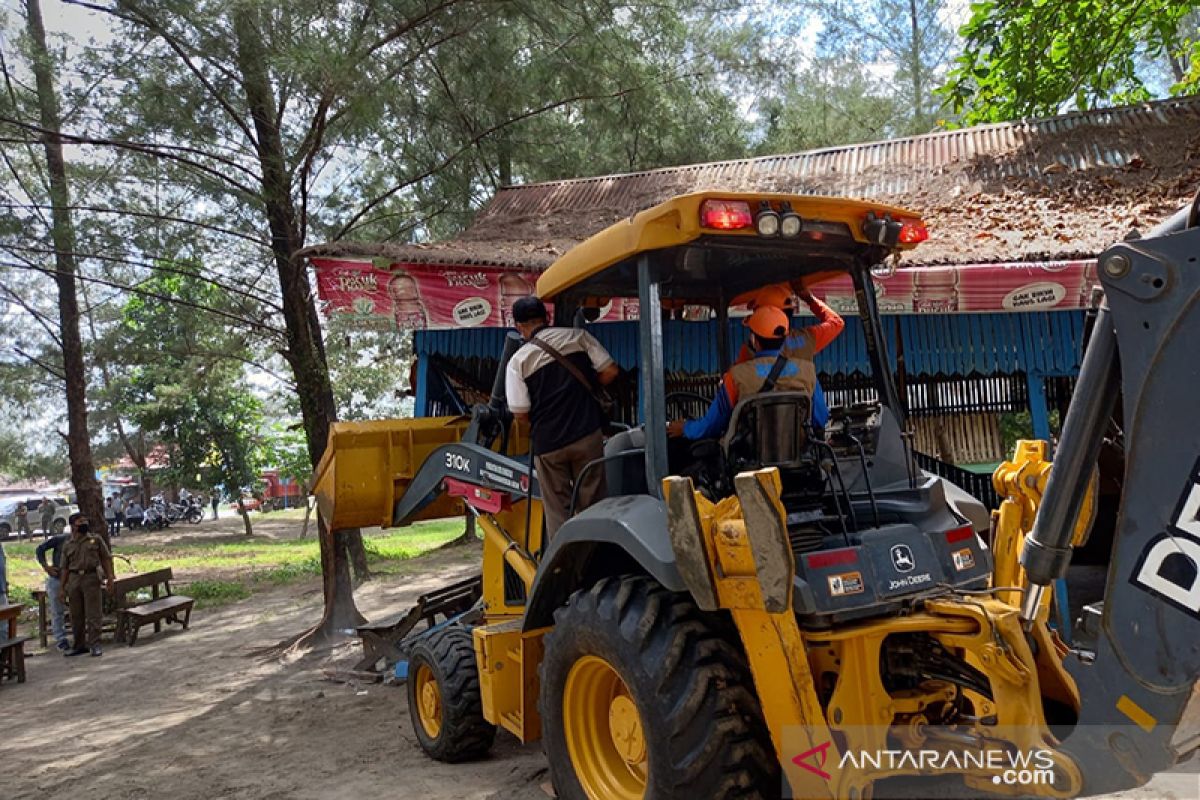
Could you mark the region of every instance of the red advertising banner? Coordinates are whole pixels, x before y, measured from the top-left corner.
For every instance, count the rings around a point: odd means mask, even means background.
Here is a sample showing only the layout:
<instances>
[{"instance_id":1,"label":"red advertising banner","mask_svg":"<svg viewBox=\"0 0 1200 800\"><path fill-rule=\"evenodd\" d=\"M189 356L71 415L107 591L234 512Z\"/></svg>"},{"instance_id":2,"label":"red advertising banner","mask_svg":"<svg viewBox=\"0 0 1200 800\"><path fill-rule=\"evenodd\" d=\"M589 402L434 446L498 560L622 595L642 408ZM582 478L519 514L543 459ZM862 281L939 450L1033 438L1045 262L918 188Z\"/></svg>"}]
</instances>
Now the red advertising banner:
<instances>
[{"instance_id":1,"label":"red advertising banner","mask_svg":"<svg viewBox=\"0 0 1200 800\"><path fill-rule=\"evenodd\" d=\"M874 278L874 283L881 312L885 314L1016 312L1088 308L1092 291L1098 285L1095 260L923 267L897 270L890 276ZM850 277L841 276L813 287L813 292L840 313L858 313Z\"/></svg>"},{"instance_id":2,"label":"red advertising banner","mask_svg":"<svg viewBox=\"0 0 1200 800\"><path fill-rule=\"evenodd\" d=\"M489 267L396 264L384 269L369 262L319 258L311 261L316 269L318 296L325 314L350 314L365 327L407 329L438 329L479 327L512 327L511 305L519 298L533 293L537 277L535 272ZM617 300L604 308L601 321L636 319L637 302Z\"/></svg>"},{"instance_id":3,"label":"red advertising banner","mask_svg":"<svg viewBox=\"0 0 1200 800\"><path fill-rule=\"evenodd\" d=\"M318 296L325 314L351 314L362 327L392 329L512 327L511 308L516 299L533 293L538 272L488 267L395 264L383 269L370 262L321 258L312 260L317 273ZM1093 288L1097 286L1095 261L1063 261L1055 262L926 267L895 270L893 274L873 278L880 308L883 314L1020 312L1087 308ZM856 314L857 308L849 276L841 276L813 286L813 292L842 314ZM638 318L637 300L617 299L605 306L598 321L614 321ZM687 319L705 318L707 314L688 308Z\"/></svg>"}]
</instances>

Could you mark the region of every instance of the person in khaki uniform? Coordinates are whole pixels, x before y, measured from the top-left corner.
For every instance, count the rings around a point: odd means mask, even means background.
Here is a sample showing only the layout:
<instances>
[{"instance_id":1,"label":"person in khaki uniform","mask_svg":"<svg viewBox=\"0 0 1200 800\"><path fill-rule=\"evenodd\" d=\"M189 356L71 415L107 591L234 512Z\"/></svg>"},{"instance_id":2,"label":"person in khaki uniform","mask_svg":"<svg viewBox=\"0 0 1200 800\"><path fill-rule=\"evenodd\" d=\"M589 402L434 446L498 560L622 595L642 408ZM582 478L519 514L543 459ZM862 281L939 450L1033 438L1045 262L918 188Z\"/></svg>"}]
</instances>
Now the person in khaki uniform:
<instances>
[{"instance_id":1,"label":"person in khaki uniform","mask_svg":"<svg viewBox=\"0 0 1200 800\"><path fill-rule=\"evenodd\" d=\"M71 537L63 546L61 567L62 591L68 602L74 637L74 647L66 656L81 655L90 651L92 656L101 656L100 642L103 597L101 589L100 570L104 573L106 586L111 594L113 588L114 574L111 552L102 538L91 532L87 518L77 513L70 516Z\"/></svg>"}]
</instances>

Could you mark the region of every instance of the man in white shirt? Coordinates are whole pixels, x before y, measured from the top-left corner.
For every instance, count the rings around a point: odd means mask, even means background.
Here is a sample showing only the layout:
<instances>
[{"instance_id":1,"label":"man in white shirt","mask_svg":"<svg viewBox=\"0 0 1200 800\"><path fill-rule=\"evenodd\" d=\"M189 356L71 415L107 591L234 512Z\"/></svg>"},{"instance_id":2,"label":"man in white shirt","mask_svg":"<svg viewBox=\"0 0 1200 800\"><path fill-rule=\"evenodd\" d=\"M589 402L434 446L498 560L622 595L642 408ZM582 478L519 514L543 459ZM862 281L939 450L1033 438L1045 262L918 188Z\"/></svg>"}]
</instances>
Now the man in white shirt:
<instances>
[{"instance_id":1,"label":"man in white shirt","mask_svg":"<svg viewBox=\"0 0 1200 800\"><path fill-rule=\"evenodd\" d=\"M599 342L583 329L549 327L546 307L537 297L524 297L514 303L512 312L516 327L526 341L509 362L506 375L506 393L509 410L520 420L527 420L531 426L531 447L543 500L548 539L567 520L573 491L576 495L576 513L603 498L606 493L605 470L599 466L588 471L575 493L575 484L587 462L603 457L602 428L606 419L596 394L617 377L620 368Z\"/></svg>"}]
</instances>

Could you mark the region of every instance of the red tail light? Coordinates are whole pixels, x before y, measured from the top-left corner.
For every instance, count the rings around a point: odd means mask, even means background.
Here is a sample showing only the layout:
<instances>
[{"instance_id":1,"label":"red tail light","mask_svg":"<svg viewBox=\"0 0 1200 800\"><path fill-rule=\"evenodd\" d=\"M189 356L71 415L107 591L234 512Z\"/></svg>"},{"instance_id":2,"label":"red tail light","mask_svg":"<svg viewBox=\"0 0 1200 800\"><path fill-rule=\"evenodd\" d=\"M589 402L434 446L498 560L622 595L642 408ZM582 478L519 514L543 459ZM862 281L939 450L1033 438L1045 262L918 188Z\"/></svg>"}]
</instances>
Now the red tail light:
<instances>
[{"instance_id":1,"label":"red tail light","mask_svg":"<svg viewBox=\"0 0 1200 800\"><path fill-rule=\"evenodd\" d=\"M744 201L733 201L709 199L703 202L700 209L700 218L702 227L723 230L735 230L753 227L754 222L749 203Z\"/></svg>"},{"instance_id":2,"label":"red tail light","mask_svg":"<svg viewBox=\"0 0 1200 800\"><path fill-rule=\"evenodd\" d=\"M858 559L858 552L852 548L845 548L810 554L804 557L809 568L819 568L856 563Z\"/></svg>"},{"instance_id":3,"label":"red tail light","mask_svg":"<svg viewBox=\"0 0 1200 800\"><path fill-rule=\"evenodd\" d=\"M899 235L899 243L904 244L914 244L926 241L929 237L929 233L924 223L918 220L904 220Z\"/></svg>"},{"instance_id":4,"label":"red tail light","mask_svg":"<svg viewBox=\"0 0 1200 800\"><path fill-rule=\"evenodd\" d=\"M945 535L948 543L955 543L975 536L974 529L969 525L947 531Z\"/></svg>"}]
</instances>

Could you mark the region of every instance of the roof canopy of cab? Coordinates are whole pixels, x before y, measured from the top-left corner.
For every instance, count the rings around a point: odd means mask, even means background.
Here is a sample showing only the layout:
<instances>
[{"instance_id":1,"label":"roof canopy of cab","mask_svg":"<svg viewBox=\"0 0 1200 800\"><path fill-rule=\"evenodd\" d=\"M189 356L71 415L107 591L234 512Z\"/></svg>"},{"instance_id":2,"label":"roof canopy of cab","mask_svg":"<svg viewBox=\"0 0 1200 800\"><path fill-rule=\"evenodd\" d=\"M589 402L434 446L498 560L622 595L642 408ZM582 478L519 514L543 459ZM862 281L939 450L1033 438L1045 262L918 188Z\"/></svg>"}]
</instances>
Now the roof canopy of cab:
<instances>
[{"instance_id":1,"label":"roof canopy of cab","mask_svg":"<svg viewBox=\"0 0 1200 800\"><path fill-rule=\"evenodd\" d=\"M742 292L776 282L815 282L825 273L850 271L855 264L875 264L924 240L928 235L918 213L883 204L816 196L708 191L682 195L638 213L595 234L559 258L538 279L537 294L546 300L568 299L579 305L589 305L587 298L638 296L637 261L642 254L652 254L659 276L662 298L717 305Z\"/></svg>"}]
</instances>

